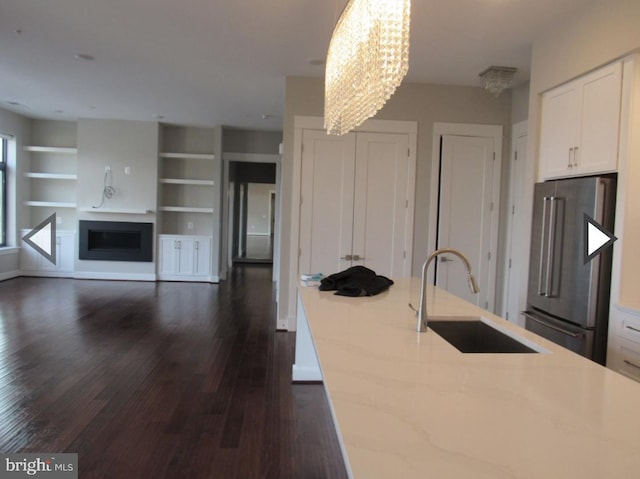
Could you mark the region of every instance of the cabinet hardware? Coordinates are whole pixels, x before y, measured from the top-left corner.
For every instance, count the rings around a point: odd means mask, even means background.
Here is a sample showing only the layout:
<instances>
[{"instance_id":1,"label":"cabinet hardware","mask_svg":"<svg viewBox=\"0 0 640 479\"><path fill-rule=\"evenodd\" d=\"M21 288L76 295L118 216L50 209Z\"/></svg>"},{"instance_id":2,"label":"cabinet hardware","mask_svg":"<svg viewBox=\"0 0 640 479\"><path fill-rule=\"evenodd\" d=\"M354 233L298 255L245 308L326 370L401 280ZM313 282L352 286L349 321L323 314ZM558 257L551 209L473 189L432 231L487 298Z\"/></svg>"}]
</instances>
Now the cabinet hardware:
<instances>
[{"instance_id":1,"label":"cabinet hardware","mask_svg":"<svg viewBox=\"0 0 640 479\"><path fill-rule=\"evenodd\" d=\"M558 332L565 335L578 339L584 338L585 334L583 333L575 333L559 327L549 323L544 322L528 313L525 310L521 313L527 318L543 326Z\"/></svg>"},{"instance_id":2,"label":"cabinet hardware","mask_svg":"<svg viewBox=\"0 0 640 479\"><path fill-rule=\"evenodd\" d=\"M573 157L573 165L574 167L578 167L578 164L577 155L579 147L577 145L575 148L574 146Z\"/></svg>"},{"instance_id":3,"label":"cabinet hardware","mask_svg":"<svg viewBox=\"0 0 640 479\"><path fill-rule=\"evenodd\" d=\"M349 261L353 260L353 256L350 254L346 255L345 256L340 258L340 259Z\"/></svg>"},{"instance_id":4,"label":"cabinet hardware","mask_svg":"<svg viewBox=\"0 0 640 479\"><path fill-rule=\"evenodd\" d=\"M366 259L364 257L360 257L358 254L354 254L352 259L355 261L362 261Z\"/></svg>"},{"instance_id":5,"label":"cabinet hardware","mask_svg":"<svg viewBox=\"0 0 640 479\"><path fill-rule=\"evenodd\" d=\"M568 159L568 165L567 163L568 168L572 168L572 154L574 150L574 148L570 148L569 150Z\"/></svg>"},{"instance_id":6,"label":"cabinet hardware","mask_svg":"<svg viewBox=\"0 0 640 479\"><path fill-rule=\"evenodd\" d=\"M640 333L640 329L636 328L632 326L626 325L625 327L628 329L638 333Z\"/></svg>"}]
</instances>

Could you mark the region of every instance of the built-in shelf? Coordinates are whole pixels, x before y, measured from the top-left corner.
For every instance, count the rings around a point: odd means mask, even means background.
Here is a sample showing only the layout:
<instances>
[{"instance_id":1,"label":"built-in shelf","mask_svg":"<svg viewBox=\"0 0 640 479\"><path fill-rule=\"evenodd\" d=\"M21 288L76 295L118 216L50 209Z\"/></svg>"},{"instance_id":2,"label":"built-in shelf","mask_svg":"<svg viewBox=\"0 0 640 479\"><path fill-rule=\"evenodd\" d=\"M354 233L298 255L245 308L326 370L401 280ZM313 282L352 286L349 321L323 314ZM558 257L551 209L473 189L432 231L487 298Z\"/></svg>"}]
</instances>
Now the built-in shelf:
<instances>
[{"instance_id":1,"label":"built-in shelf","mask_svg":"<svg viewBox=\"0 0 640 479\"><path fill-rule=\"evenodd\" d=\"M128 214L141 215L153 213L153 210L147 209L139 209L117 208L81 208L80 211L83 212L99 214Z\"/></svg>"},{"instance_id":2,"label":"built-in shelf","mask_svg":"<svg viewBox=\"0 0 640 479\"><path fill-rule=\"evenodd\" d=\"M77 180L77 175L75 174L46 173L28 172L24 174L25 177L35 179L44 179L65 180Z\"/></svg>"},{"instance_id":3,"label":"built-in shelf","mask_svg":"<svg viewBox=\"0 0 640 479\"><path fill-rule=\"evenodd\" d=\"M211 180L185 179L175 178L161 178L158 182L165 184L178 184L185 185L208 186L213 186L215 181Z\"/></svg>"},{"instance_id":4,"label":"built-in shelf","mask_svg":"<svg viewBox=\"0 0 640 479\"><path fill-rule=\"evenodd\" d=\"M194 213L213 213L213 208L186 207L178 206L160 206L159 211L170 212Z\"/></svg>"},{"instance_id":5,"label":"built-in shelf","mask_svg":"<svg viewBox=\"0 0 640 479\"><path fill-rule=\"evenodd\" d=\"M77 207L76 203L70 202L66 202L44 201L25 201L24 204L28 206L37 207L44 207L67 208L75 208Z\"/></svg>"},{"instance_id":6,"label":"built-in shelf","mask_svg":"<svg viewBox=\"0 0 640 479\"><path fill-rule=\"evenodd\" d=\"M31 152L49 153L72 154L74 155L77 154L77 148L65 147L36 146L25 146L23 150Z\"/></svg>"},{"instance_id":7,"label":"built-in shelf","mask_svg":"<svg viewBox=\"0 0 640 479\"><path fill-rule=\"evenodd\" d=\"M163 152L159 154L160 158L174 158L189 159L193 159L214 160L216 155L210 154L184 153Z\"/></svg>"}]
</instances>

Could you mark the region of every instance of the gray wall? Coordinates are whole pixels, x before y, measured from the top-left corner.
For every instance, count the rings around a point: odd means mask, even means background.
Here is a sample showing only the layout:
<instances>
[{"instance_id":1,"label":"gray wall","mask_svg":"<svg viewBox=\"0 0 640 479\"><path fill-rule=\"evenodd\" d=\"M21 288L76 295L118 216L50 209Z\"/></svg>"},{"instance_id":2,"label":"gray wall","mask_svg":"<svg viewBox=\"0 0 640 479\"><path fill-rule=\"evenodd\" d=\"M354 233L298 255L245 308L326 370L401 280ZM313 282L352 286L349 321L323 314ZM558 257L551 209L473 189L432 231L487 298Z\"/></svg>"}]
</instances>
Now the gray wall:
<instances>
[{"instance_id":1,"label":"gray wall","mask_svg":"<svg viewBox=\"0 0 640 479\"><path fill-rule=\"evenodd\" d=\"M468 87L405 83L396 92L375 118L387 120L406 120L418 122L418 137L416 193L416 209L414 237L413 274L415 275L427 255L429 196L433 126L437 122L491 124L504 126L505 139L503 152L508 152L508 142L511 120L511 94L507 91L497 98L478 87ZM286 83L282 176L283 182L282 242L280 272L279 320L289 318L293 312L287 309L289 298L289 252L290 246L288 233L291 228L291 210L294 116L323 116L324 100L324 82L323 78L288 77Z\"/></svg>"},{"instance_id":2,"label":"gray wall","mask_svg":"<svg viewBox=\"0 0 640 479\"><path fill-rule=\"evenodd\" d=\"M158 123L152 122L83 119L78 122L78 170L77 189L78 219L118 221L155 222L156 218L157 191ZM76 259L76 273L118 273L138 275L155 275L155 263L89 261ZM105 166L111 166L115 196L105 202L105 208L139 209L148 209L154 212L146 215L112 214L102 214L81 211L100 204L104 183ZM125 167L131 167L131 175L125 175Z\"/></svg>"}]
</instances>

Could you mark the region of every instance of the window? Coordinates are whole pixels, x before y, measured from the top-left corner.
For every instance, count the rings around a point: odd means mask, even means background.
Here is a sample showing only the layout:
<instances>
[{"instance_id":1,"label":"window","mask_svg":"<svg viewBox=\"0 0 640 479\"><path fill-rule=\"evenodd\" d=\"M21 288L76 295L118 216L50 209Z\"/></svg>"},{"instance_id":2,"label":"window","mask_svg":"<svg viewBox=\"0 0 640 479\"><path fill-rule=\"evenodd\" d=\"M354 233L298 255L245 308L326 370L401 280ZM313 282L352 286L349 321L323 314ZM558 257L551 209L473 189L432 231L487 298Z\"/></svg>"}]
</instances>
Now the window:
<instances>
[{"instance_id":1,"label":"window","mask_svg":"<svg viewBox=\"0 0 640 479\"><path fill-rule=\"evenodd\" d=\"M8 139L0 136L0 247L6 246L7 234L6 232L7 228L7 161Z\"/></svg>"}]
</instances>

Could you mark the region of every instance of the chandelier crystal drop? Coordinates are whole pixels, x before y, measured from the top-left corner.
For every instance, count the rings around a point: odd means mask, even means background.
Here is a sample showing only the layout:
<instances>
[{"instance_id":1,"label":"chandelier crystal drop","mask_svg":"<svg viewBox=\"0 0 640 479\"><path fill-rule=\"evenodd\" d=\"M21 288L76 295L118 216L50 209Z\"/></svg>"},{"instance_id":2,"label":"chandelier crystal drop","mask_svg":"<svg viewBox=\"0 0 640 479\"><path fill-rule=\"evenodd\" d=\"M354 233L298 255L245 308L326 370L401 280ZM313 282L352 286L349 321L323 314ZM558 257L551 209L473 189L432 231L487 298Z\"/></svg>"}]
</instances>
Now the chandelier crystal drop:
<instances>
[{"instance_id":1,"label":"chandelier crystal drop","mask_svg":"<svg viewBox=\"0 0 640 479\"><path fill-rule=\"evenodd\" d=\"M325 128L329 134L342 135L363 123L367 119L375 115L396 90L408 71L409 63L410 0L350 0L338 21L332 36L327 56L325 80Z\"/></svg>"},{"instance_id":2,"label":"chandelier crystal drop","mask_svg":"<svg viewBox=\"0 0 640 479\"><path fill-rule=\"evenodd\" d=\"M497 98L503 90L510 88L513 84L514 76L518 69L511 67L495 66L491 66L479 74L483 88L489 91Z\"/></svg>"}]
</instances>

